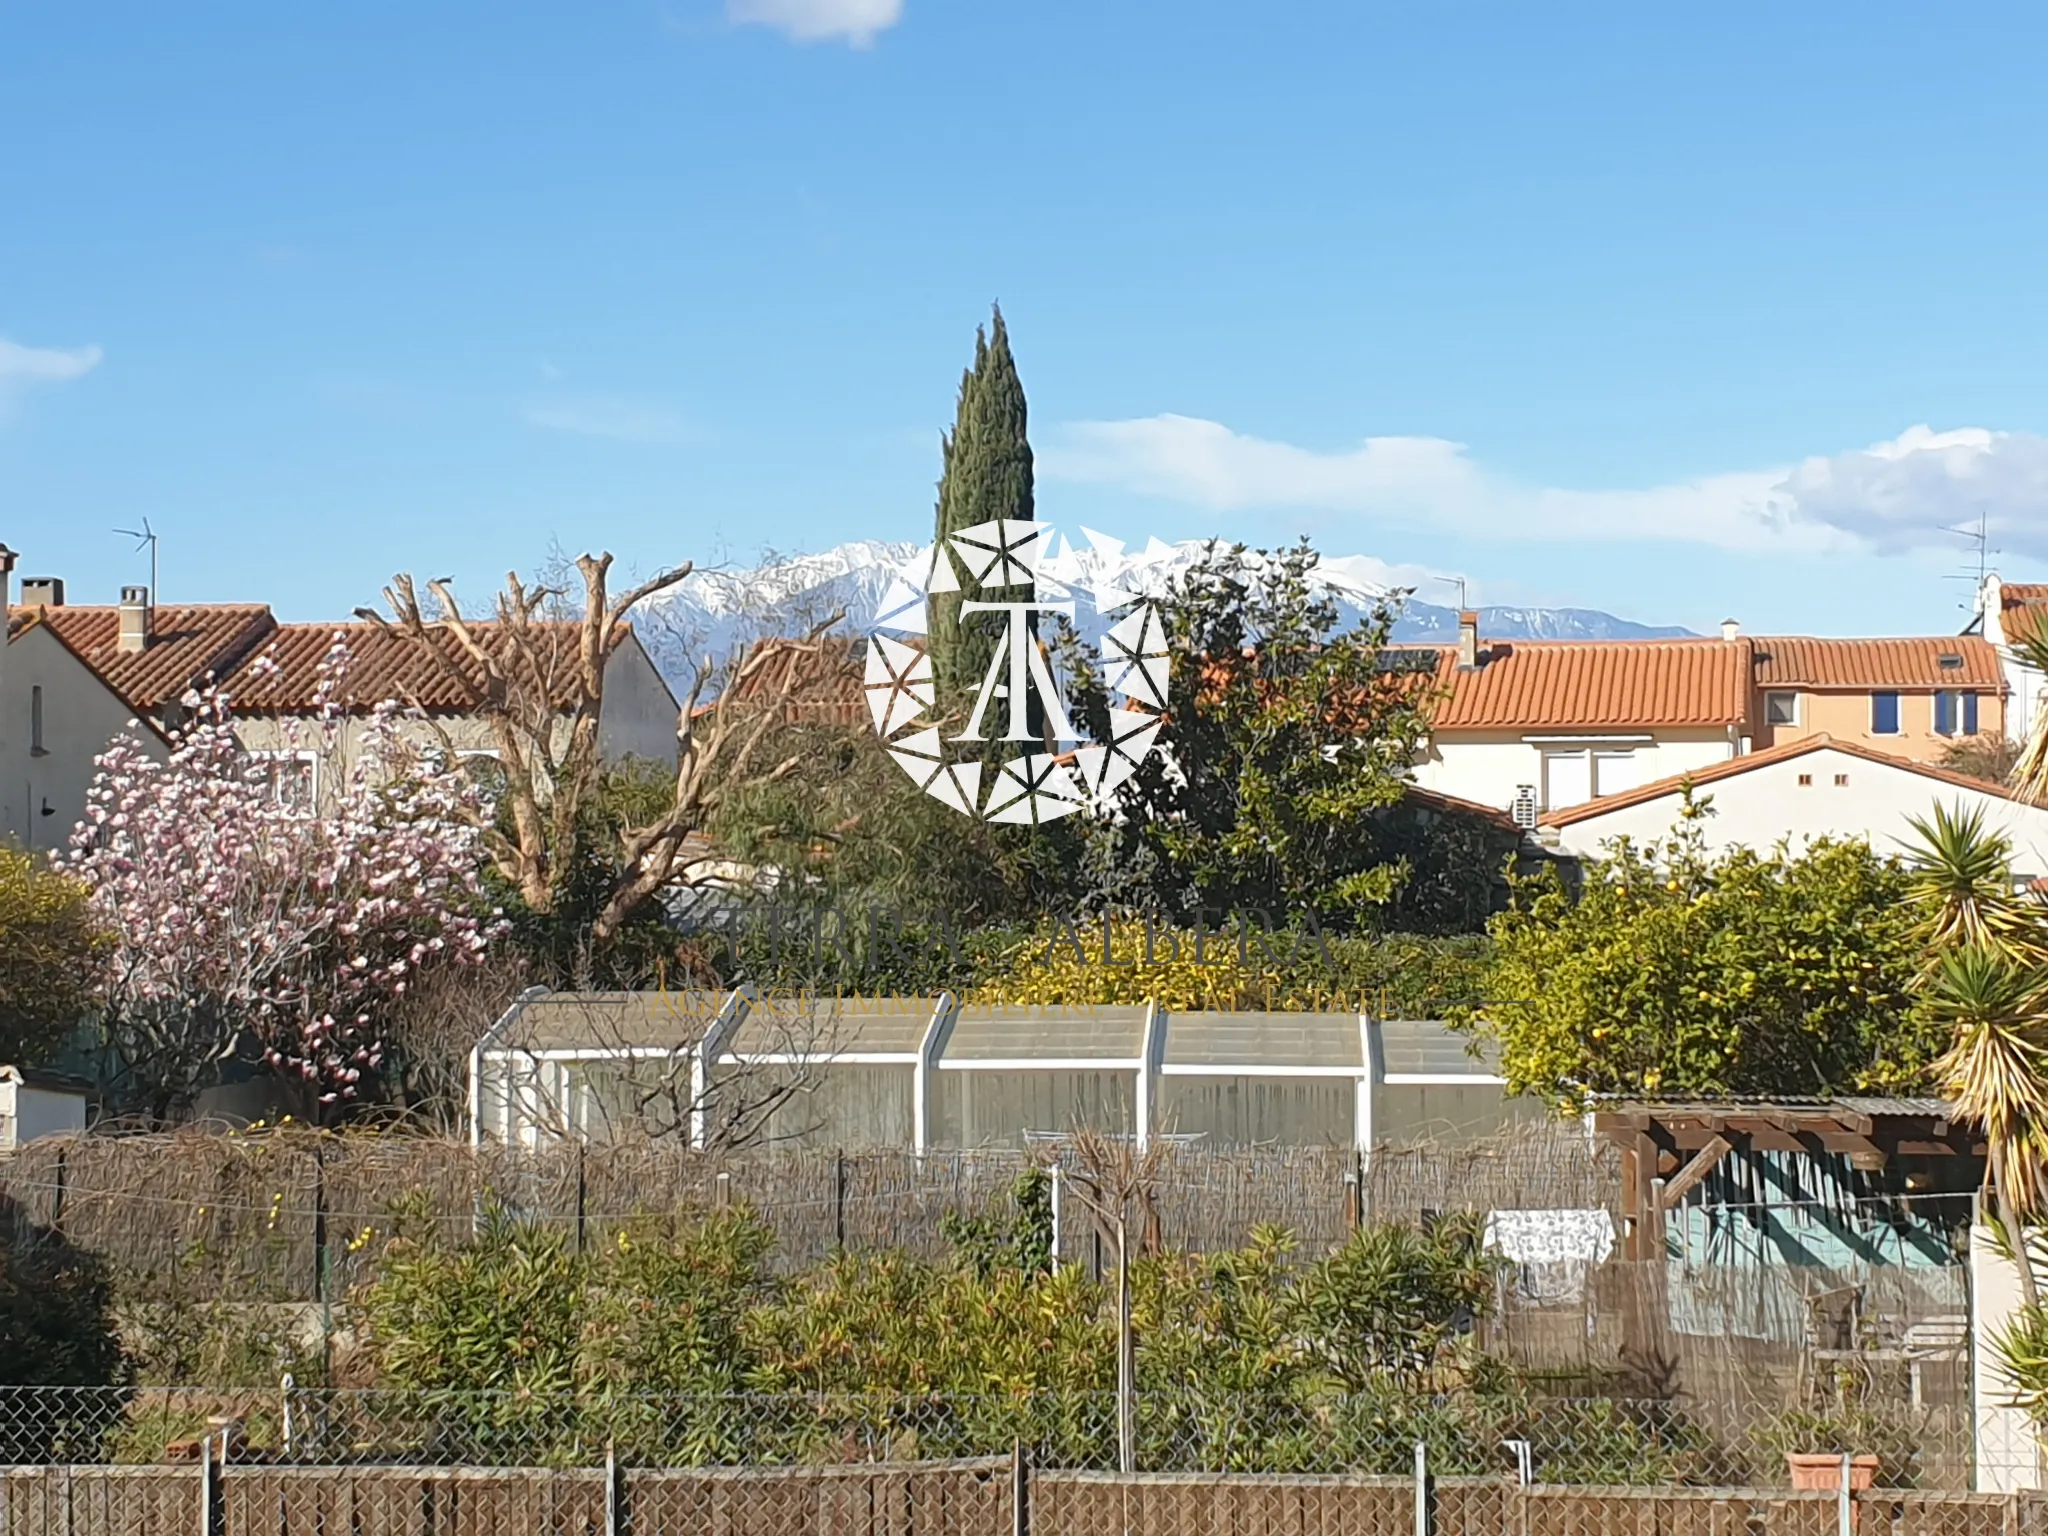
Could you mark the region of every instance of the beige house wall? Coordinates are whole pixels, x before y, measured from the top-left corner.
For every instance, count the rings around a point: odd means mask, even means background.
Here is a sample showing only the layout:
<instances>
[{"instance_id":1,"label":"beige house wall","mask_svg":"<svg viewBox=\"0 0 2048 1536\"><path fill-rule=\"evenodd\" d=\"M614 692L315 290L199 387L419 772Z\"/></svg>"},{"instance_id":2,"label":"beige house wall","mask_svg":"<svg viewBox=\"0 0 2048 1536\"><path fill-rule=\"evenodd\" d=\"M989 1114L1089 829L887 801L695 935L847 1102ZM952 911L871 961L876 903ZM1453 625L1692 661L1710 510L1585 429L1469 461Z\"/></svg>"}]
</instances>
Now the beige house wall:
<instances>
[{"instance_id":1,"label":"beige house wall","mask_svg":"<svg viewBox=\"0 0 2048 1536\"><path fill-rule=\"evenodd\" d=\"M32 626L0 649L0 835L31 848L63 847L83 815L96 757L132 724L132 712L95 672L45 629ZM672 771L677 761L677 705L637 638L628 637L609 663L599 750L608 764L630 757L646 759ZM316 791L327 804L360 762L367 719L348 716L326 731L309 717L251 714L236 716L237 737L252 752L303 752L316 756ZM422 747L438 746L443 731L458 751L495 752L489 726L475 717L444 715L432 722L402 721L401 732ZM35 688L42 689L42 751L34 751L32 720ZM162 738L144 728L140 732L159 758L168 753Z\"/></svg>"},{"instance_id":2,"label":"beige house wall","mask_svg":"<svg viewBox=\"0 0 2048 1536\"><path fill-rule=\"evenodd\" d=\"M670 692L637 640L630 637L614 654L607 669L604 710L600 730L600 755L607 764L631 758L653 762L672 772L677 763L677 708ZM316 792L324 806L345 785L361 761L369 720L351 715L326 729L307 716L237 715L237 736L248 751L262 753L308 752L317 758ZM438 714L430 721L403 718L398 725L403 737L426 751L450 744L457 752L496 755L496 741L488 723L474 716ZM566 723L556 732L555 750L566 746Z\"/></svg>"},{"instance_id":3,"label":"beige house wall","mask_svg":"<svg viewBox=\"0 0 2048 1536\"><path fill-rule=\"evenodd\" d=\"M132 711L91 669L44 628L32 625L2 647L5 662L0 664L0 714L7 724L0 742L0 835L22 846L39 849L63 848L84 815L86 791L95 773L94 761L117 735L133 730L159 759L168 751L159 736L134 722ZM41 748L33 740L36 690L41 689Z\"/></svg>"},{"instance_id":4,"label":"beige house wall","mask_svg":"<svg viewBox=\"0 0 2048 1536\"><path fill-rule=\"evenodd\" d=\"M1935 734L1935 699L1933 691L1910 692L1900 689L1899 733L1881 735L1871 731L1872 713L1871 690L1773 690L1757 690L1752 711L1756 725L1755 750L1789 744L1821 734L1915 761L1934 762L1959 738ZM2005 702L1994 692L1978 692L1978 734L1995 737L2005 732ZM1795 692L1798 696L1798 723L1789 727L1767 725L1765 692Z\"/></svg>"}]
</instances>

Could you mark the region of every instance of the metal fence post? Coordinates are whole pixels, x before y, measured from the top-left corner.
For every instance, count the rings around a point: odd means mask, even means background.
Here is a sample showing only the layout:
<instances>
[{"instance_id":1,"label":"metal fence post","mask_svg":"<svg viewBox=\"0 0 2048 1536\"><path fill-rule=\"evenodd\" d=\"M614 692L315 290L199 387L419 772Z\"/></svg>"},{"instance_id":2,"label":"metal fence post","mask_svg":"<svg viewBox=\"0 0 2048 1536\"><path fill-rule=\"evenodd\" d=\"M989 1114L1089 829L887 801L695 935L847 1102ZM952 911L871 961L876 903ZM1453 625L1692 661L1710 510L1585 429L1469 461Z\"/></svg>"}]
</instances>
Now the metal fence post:
<instances>
[{"instance_id":1,"label":"metal fence post","mask_svg":"<svg viewBox=\"0 0 2048 1536\"><path fill-rule=\"evenodd\" d=\"M835 1151L834 1174L835 1251L844 1251L846 1244L846 1229L845 1225L846 1209L847 1175L844 1149Z\"/></svg>"},{"instance_id":2,"label":"metal fence post","mask_svg":"<svg viewBox=\"0 0 2048 1536\"><path fill-rule=\"evenodd\" d=\"M1023 1446L1020 1439L1013 1442L1011 1474L1012 1506L1012 1536L1029 1536L1029 1503L1027 1462Z\"/></svg>"},{"instance_id":3,"label":"metal fence post","mask_svg":"<svg viewBox=\"0 0 2048 1536\"><path fill-rule=\"evenodd\" d=\"M1426 1444L1418 1440L1414 1449L1414 1536L1431 1536L1432 1514Z\"/></svg>"},{"instance_id":4,"label":"metal fence post","mask_svg":"<svg viewBox=\"0 0 2048 1536\"><path fill-rule=\"evenodd\" d=\"M605 1462L604 1506L605 1536L622 1536L626 1525L622 1482L616 1456L615 1443L608 1441Z\"/></svg>"},{"instance_id":5,"label":"metal fence post","mask_svg":"<svg viewBox=\"0 0 2048 1536\"><path fill-rule=\"evenodd\" d=\"M1850 1452L1844 1451L1840 1456L1837 1517L1838 1521L1838 1536L1853 1536L1854 1513L1851 1488L1852 1456Z\"/></svg>"},{"instance_id":6,"label":"metal fence post","mask_svg":"<svg viewBox=\"0 0 2048 1536\"><path fill-rule=\"evenodd\" d=\"M227 1458L229 1430L224 1428L218 1435L219 1461L215 1460L216 1437L211 1431L201 1440L199 1536L221 1536L226 1524L223 1502L224 1480L221 1474Z\"/></svg>"},{"instance_id":7,"label":"metal fence post","mask_svg":"<svg viewBox=\"0 0 2048 1536\"><path fill-rule=\"evenodd\" d=\"M1049 1170L1050 1183L1049 1200L1050 1210L1049 1271L1055 1274L1059 1271L1062 1234L1062 1164L1055 1159Z\"/></svg>"}]
</instances>

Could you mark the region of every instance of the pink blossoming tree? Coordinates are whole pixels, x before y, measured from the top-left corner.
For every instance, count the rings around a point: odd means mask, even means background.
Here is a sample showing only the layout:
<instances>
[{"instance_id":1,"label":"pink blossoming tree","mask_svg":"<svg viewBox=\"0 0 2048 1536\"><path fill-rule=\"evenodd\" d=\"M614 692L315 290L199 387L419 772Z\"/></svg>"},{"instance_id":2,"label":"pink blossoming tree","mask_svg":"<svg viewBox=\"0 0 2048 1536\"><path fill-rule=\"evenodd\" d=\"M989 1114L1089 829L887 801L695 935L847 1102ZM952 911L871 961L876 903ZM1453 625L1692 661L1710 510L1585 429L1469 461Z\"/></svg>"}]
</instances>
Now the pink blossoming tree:
<instances>
[{"instance_id":1,"label":"pink blossoming tree","mask_svg":"<svg viewBox=\"0 0 2048 1536\"><path fill-rule=\"evenodd\" d=\"M423 753L405 738L401 706L383 703L361 724L355 762L315 800L281 791L275 759L252 755L238 740L228 696L217 691L187 695L188 718L161 762L134 736L119 737L101 757L67 864L92 889L94 905L115 938L101 998L107 1041L136 1098L160 1119L188 1107L224 1060L253 1044L276 1072L297 1083L331 1115L358 1098L386 1058L379 1025L389 1009L432 968L475 966L504 926L481 887L480 825L489 822L481 788L457 764ZM332 769L341 762L346 648L339 635L322 667L317 716L293 744Z\"/></svg>"}]
</instances>

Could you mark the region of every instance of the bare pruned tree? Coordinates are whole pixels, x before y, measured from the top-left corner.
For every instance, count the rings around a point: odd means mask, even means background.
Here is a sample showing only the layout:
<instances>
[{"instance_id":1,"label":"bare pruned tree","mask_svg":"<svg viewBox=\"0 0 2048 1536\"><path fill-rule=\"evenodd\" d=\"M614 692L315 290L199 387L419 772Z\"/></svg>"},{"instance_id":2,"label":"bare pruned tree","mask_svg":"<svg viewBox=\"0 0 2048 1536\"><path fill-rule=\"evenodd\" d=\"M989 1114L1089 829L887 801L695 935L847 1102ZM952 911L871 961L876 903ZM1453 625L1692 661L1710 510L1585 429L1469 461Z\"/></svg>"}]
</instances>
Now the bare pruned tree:
<instances>
[{"instance_id":1,"label":"bare pruned tree","mask_svg":"<svg viewBox=\"0 0 2048 1536\"><path fill-rule=\"evenodd\" d=\"M1155 1253L1163 1244L1157 1193L1164 1167L1166 1143L1155 1141L1140 1149L1133 1138L1115 1137L1093 1128L1076 1128L1071 1138L1076 1165L1064 1174L1068 1186L1115 1250L1117 1262L1117 1415L1120 1471L1135 1471L1135 1339L1131 1303L1130 1258L1133 1247ZM1133 1222L1139 1226L1138 1242L1133 1243Z\"/></svg>"},{"instance_id":2,"label":"bare pruned tree","mask_svg":"<svg viewBox=\"0 0 2048 1536\"><path fill-rule=\"evenodd\" d=\"M581 597L509 574L488 621L467 617L446 581L429 581L424 602L412 577L400 573L385 591L390 619L365 608L360 615L406 636L455 707L487 725L502 774L503 818L486 829L486 847L494 865L535 912L553 912L574 869L603 767L600 751L608 663L629 637L634 609L692 574L690 562L660 572L615 598L608 589L612 555L578 556ZM800 638L751 649L720 664L706 657L679 712L677 769L672 791L657 812L619 828L611 881L591 921L590 940L601 945L649 898L671 884L688 884L703 855L685 845L703 829L729 786L787 776L800 759L764 762L764 746L788 699L832 673L845 646L822 641L837 615ZM455 746L438 724L446 750Z\"/></svg>"}]
</instances>

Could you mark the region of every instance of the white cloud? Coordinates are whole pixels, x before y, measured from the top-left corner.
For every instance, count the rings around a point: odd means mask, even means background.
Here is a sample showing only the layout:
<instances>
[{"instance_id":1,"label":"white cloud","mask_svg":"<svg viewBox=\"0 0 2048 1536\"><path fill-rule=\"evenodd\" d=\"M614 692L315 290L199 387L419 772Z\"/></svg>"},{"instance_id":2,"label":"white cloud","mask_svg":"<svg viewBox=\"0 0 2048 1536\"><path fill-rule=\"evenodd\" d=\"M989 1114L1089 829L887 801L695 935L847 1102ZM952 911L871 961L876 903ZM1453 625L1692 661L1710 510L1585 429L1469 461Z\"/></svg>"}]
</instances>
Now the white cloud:
<instances>
[{"instance_id":1,"label":"white cloud","mask_svg":"<svg viewBox=\"0 0 2048 1536\"><path fill-rule=\"evenodd\" d=\"M102 360L103 352L97 345L72 349L28 347L0 336L0 412L5 412L19 393L32 385L73 381L92 371Z\"/></svg>"},{"instance_id":2,"label":"white cloud","mask_svg":"<svg viewBox=\"0 0 2048 1536\"><path fill-rule=\"evenodd\" d=\"M693 435L689 424L679 415L667 409L613 400L567 401L527 408L524 419L535 426L550 430L622 441L645 443L677 443Z\"/></svg>"},{"instance_id":3,"label":"white cloud","mask_svg":"<svg viewBox=\"0 0 2048 1536\"><path fill-rule=\"evenodd\" d=\"M1305 510L1368 515L1391 523L1482 536L1576 540L1684 540L1740 550L1868 548L1883 552L1955 547L1945 528L1985 516L1993 541L2007 551L2048 557L2048 438L1974 429L1937 433L1922 425L1866 449L1809 459L1796 466L1737 471L1641 489L1590 491L1529 486L1487 470L1459 444L1433 437L1371 437L1351 449L1323 452L1242 434L1213 421L1163 414L1142 419L1074 424L1056 437L1039 462L1051 477L1103 485L1218 511Z\"/></svg>"},{"instance_id":4,"label":"white cloud","mask_svg":"<svg viewBox=\"0 0 2048 1536\"><path fill-rule=\"evenodd\" d=\"M726 0L726 15L732 23L771 26L800 43L842 38L855 48L869 47L879 33L896 24L902 17L903 0Z\"/></svg>"}]
</instances>

